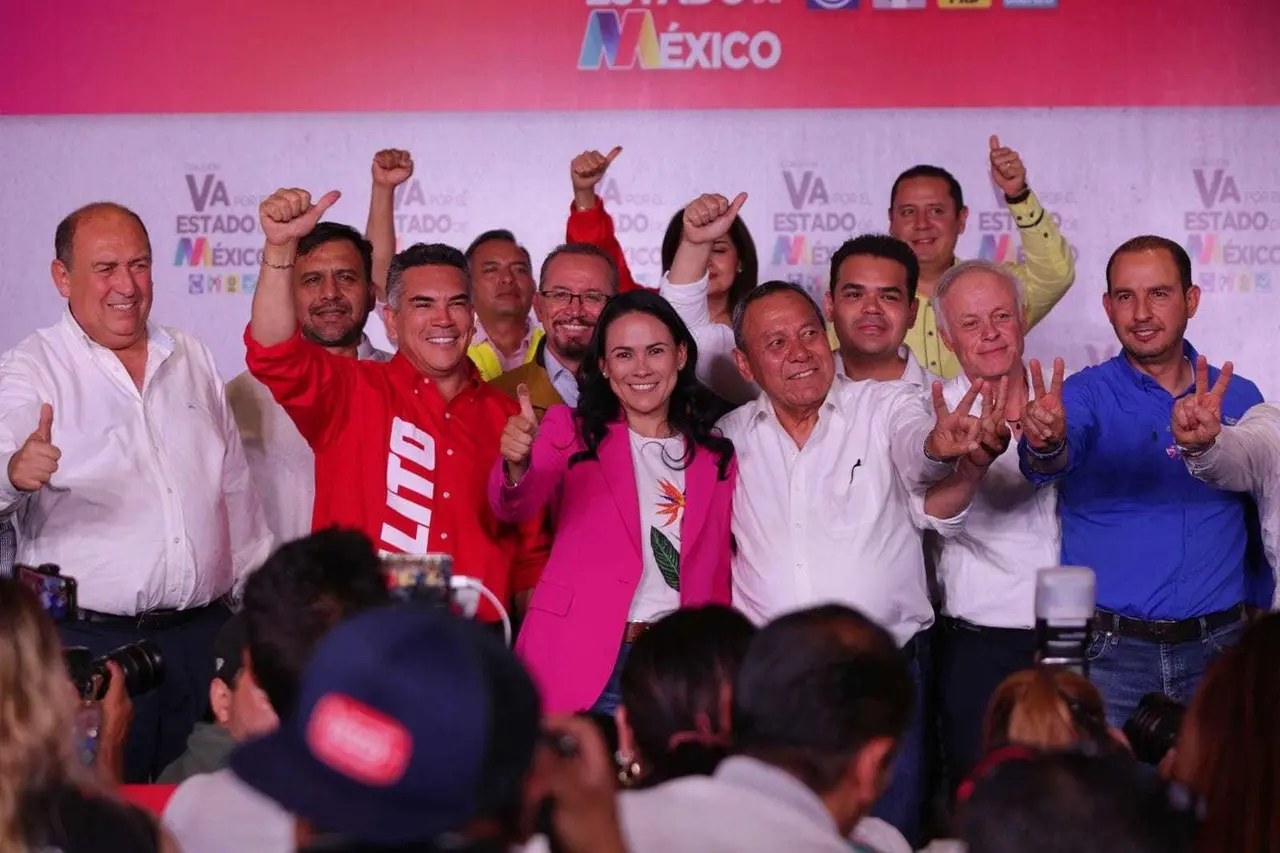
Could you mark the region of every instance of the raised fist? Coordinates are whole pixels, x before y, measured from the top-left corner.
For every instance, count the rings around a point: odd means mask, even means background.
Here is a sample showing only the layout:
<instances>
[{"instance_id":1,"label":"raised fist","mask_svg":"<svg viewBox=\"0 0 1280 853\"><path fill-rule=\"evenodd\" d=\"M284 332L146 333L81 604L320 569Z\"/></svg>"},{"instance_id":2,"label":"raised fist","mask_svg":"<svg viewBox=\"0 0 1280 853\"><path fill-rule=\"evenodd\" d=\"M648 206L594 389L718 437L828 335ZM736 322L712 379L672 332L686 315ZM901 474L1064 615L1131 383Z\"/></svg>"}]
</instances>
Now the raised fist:
<instances>
[{"instance_id":1,"label":"raised fist","mask_svg":"<svg viewBox=\"0 0 1280 853\"><path fill-rule=\"evenodd\" d=\"M340 198L340 192L335 190L327 193L317 203L312 204L310 193L301 189L278 189L260 204L260 220L267 244L280 246L295 242L313 230L323 213Z\"/></svg>"},{"instance_id":2,"label":"raised fist","mask_svg":"<svg viewBox=\"0 0 1280 853\"><path fill-rule=\"evenodd\" d=\"M51 436L53 409L49 402L41 405L38 427L10 459L7 472L11 483L17 489L24 492L34 492L46 485L57 470L61 451L52 443Z\"/></svg>"},{"instance_id":3,"label":"raised fist","mask_svg":"<svg viewBox=\"0 0 1280 853\"><path fill-rule=\"evenodd\" d=\"M403 183L413 175L414 165L410 152L398 149L385 149L378 152L374 155L371 170L374 184L393 188Z\"/></svg>"},{"instance_id":4,"label":"raised fist","mask_svg":"<svg viewBox=\"0 0 1280 853\"><path fill-rule=\"evenodd\" d=\"M520 406L520 413L510 417L502 436L500 446L501 453L506 462L508 478L513 483L518 483L527 470L533 444L538 432L538 421L532 405L527 386L521 383L516 390Z\"/></svg>"},{"instance_id":5,"label":"raised fist","mask_svg":"<svg viewBox=\"0 0 1280 853\"><path fill-rule=\"evenodd\" d=\"M727 233L747 198L746 192L741 192L730 202L725 196L717 194L705 194L690 202L685 208L683 218L683 237L687 242L695 244L710 244Z\"/></svg>"}]
</instances>

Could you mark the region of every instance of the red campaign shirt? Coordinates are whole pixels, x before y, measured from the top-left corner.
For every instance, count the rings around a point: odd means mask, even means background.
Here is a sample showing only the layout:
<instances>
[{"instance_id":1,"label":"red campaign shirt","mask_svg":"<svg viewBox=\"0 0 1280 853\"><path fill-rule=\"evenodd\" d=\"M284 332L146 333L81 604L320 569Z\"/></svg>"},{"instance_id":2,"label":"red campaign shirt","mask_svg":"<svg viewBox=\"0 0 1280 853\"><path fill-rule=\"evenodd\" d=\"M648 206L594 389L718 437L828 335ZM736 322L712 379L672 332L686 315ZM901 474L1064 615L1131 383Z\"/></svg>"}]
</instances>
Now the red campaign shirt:
<instances>
[{"instance_id":1,"label":"red campaign shirt","mask_svg":"<svg viewBox=\"0 0 1280 853\"><path fill-rule=\"evenodd\" d=\"M618 271L619 281L618 292L622 293L635 290L645 289L635 281L629 269L623 249L616 237L613 220L605 210L603 200L597 196L595 206L587 211L579 211L576 204L571 202L566 231L566 243L584 243L596 246L610 256L614 261Z\"/></svg>"},{"instance_id":2,"label":"red campaign shirt","mask_svg":"<svg viewBox=\"0 0 1280 853\"><path fill-rule=\"evenodd\" d=\"M448 553L454 557L454 573L480 579L499 600L510 602L512 594L532 589L546 561L550 541L540 517L520 526L499 524L489 506L486 492L488 476L499 454L500 437L510 416L520 410L517 402L478 379L471 364L472 383L447 404L431 380L419 373L401 353L385 364L335 356L297 333L287 341L265 348L245 331L249 372L270 389L316 454L313 530L334 526L358 529L370 537L380 551L395 553ZM478 613L481 620L496 621L498 613L483 599Z\"/></svg>"}]
</instances>

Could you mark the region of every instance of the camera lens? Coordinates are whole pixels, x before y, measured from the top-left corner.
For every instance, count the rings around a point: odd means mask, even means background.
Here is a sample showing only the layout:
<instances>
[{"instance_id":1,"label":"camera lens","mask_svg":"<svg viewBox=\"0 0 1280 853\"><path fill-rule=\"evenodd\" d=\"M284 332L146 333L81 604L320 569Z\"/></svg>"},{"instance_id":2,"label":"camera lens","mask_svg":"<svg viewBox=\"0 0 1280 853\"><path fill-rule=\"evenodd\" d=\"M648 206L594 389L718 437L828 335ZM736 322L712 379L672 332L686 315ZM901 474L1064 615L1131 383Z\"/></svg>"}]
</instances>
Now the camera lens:
<instances>
[{"instance_id":1,"label":"camera lens","mask_svg":"<svg viewBox=\"0 0 1280 853\"><path fill-rule=\"evenodd\" d=\"M125 688L130 697L135 697L159 686L164 681L165 667L162 652L154 642L145 640L117 648L95 662L95 666L103 674L102 685L98 698L106 693L110 677L106 665L107 661L114 661L121 669L125 678Z\"/></svg>"},{"instance_id":2,"label":"camera lens","mask_svg":"<svg viewBox=\"0 0 1280 853\"><path fill-rule=\"evenodd\" d=\"M1185 706L1162 694L1150 693L1142 698L1133 714L1124 724L1123 730L1137 759L1145 763L1157 765L1175 744L1186 710Z\"/></svg>"}]
</instances>

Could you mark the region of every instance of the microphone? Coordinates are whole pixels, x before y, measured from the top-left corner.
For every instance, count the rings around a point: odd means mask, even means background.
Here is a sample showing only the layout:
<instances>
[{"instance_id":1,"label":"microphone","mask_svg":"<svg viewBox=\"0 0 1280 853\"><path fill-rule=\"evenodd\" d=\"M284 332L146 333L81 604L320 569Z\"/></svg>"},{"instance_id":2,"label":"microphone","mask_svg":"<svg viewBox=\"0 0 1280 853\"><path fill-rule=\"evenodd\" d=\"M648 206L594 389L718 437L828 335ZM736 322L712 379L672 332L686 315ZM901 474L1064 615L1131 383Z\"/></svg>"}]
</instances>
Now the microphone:
<instances>
[{"instance_id":1,"label":"microphone","mask_svg":"<svg viewBox=\"0 0 1280 853\"><path fill-rule=\"evenodd\" d=\"M1040 666L1055 666L1068 668L1088 678L1087 650L1091 639L1092 627L1096 606L1096 577L1091 569L1080 567L1056 567L1038 570L1035 599L1036 664Z\"/></svg>"}]
</instances>

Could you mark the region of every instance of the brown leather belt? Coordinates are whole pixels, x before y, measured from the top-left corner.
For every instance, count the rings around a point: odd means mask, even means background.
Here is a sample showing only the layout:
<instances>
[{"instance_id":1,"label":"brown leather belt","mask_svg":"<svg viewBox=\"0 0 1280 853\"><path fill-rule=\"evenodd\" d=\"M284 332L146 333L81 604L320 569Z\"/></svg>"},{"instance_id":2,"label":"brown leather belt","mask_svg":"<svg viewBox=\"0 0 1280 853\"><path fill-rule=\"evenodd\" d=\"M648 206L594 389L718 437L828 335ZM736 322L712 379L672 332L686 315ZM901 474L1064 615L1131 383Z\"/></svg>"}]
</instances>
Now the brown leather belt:
<instances>
[{"instance_id":1,"label":"brown leather belt","mask_svg":"<svg viewBox=\"0 0 1280 853\"><path fill-rule=\"evenodd\" d=\"M641 622L628 622L624 631L623 643L628 645L633 644L649 629L651 623Z\"/></svg>"}]
</instances>

